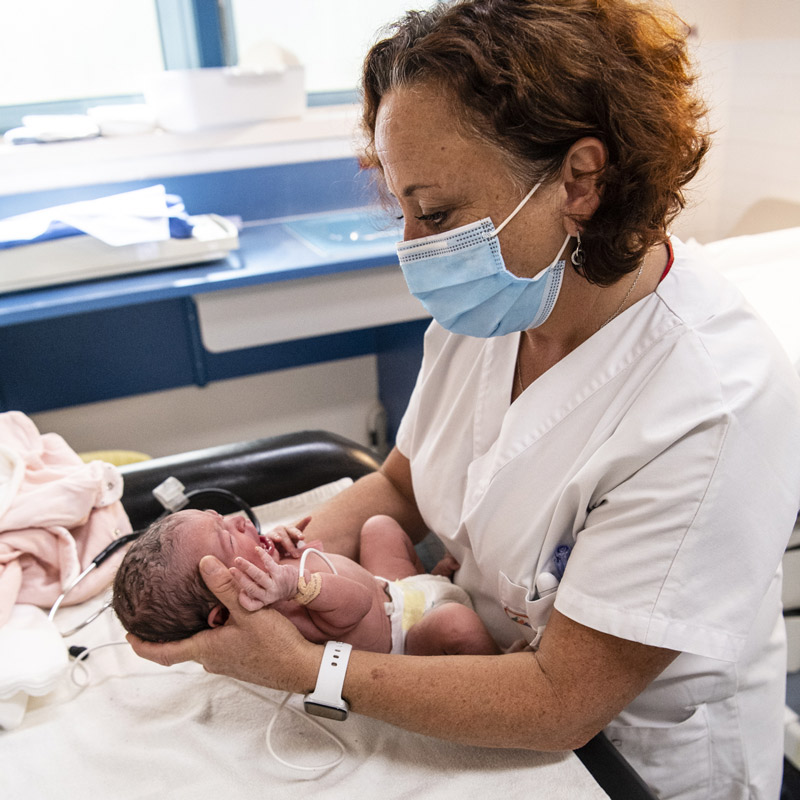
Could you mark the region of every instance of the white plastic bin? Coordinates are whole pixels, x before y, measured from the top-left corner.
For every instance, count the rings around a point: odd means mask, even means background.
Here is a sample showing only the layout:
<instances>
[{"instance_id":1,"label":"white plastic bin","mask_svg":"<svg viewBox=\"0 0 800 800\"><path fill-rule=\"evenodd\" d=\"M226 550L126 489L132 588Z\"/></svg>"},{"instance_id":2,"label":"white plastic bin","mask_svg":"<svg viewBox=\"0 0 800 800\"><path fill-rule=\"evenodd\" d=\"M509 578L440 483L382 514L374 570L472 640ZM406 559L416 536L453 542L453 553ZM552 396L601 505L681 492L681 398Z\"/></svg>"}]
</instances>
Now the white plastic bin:
<instances>
[{"instance_id":1,"label":"white plastic bin","mask_svg":"<svg viewBox=\"0 0 800 800\"><path fill-rule=\"evenodd\" d=\"M303 114L306 106L304 69L302 65L288 65L281 70L265 71L242 69L237 67L205 68L186 70L168 70L152 78L145 90L145 100L152 109L160 127L171 132L192 132L216 127L249 124L275 119L298 117Z\"/></svg>"}]
</instances>

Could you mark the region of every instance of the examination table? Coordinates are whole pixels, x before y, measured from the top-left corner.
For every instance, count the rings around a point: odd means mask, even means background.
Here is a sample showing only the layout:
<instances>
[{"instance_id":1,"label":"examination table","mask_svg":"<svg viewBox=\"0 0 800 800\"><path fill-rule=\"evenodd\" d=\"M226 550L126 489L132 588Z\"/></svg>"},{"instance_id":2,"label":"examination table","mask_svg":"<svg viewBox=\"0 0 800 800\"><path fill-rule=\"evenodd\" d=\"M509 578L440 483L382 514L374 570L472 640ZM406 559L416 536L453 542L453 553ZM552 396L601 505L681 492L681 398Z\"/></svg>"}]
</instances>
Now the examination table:
<instances>
[{"instance_id":1,"label":"examination table","mask_svg":"<svg viewBox=\"0 0 800 800\"><path fill-rule=\"evenodd\" d=\"M474 748L436 740L354 714L344 723L321 721L342 742L344 759L334 768L314 769L338 754L337 747L304 716L299 696L293 696L277 718L271 737L272 750L290 763L308 767L304 772L275 761L266 744L266 727L285 694L209 674L193 663L164 668L136 657L127 645L94 650L86 661L87 673L76 677L88 684L81 689L69 681L45 697L31 697L24 721L18 728L0 733L0 795L10 798L92 797L135 798L163 797L217 800L219 796L288 798L309 791L318 799L374 795L382 797L454 798L462 795L552 800L612 797L627 800L654 797L602 733L574 754ZM229 489L257 508L265 526L295 518L380 465L373 453L348 440L325 432L305 432L201 450L121 467L126 485L122 500L135 530L147 525L162 511L151 490L169 476L176 476L188 490L209 487ZM108 612L66 641L88 647L123 638L123 630L113 614ZM88 607L99 605L99 598L61 611L65 625L84 618Z\"/></svg>"}]
</instances>

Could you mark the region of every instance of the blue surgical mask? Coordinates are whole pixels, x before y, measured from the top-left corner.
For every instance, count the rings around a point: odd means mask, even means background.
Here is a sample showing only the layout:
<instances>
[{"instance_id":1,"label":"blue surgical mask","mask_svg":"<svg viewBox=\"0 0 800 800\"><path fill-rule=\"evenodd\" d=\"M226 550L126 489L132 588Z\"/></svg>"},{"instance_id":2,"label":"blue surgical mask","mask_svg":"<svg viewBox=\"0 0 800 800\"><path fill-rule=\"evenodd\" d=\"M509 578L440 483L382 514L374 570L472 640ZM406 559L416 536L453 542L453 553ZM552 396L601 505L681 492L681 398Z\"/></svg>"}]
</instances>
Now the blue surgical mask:
<instances>
[{"instance_id":1,"label":"blue surgical mask","mask_svg":"<svg viewBox=\"0 0 800 800\"><path fill-rule=\"evenodd\" d=\"M561 286L565 263L561 257L571 237L567 236L557 256L551 264L532 278L520 278L506 269L501 253L497 235L520 210L541 184L537 184L503 223L495 229L491 219L487 218L441 233L397 244L398 258L410 291L423 305L439 324L451 332L482 338L498 336L539 326L548 318L556 302Z\"/></svg>"}]
</instances>

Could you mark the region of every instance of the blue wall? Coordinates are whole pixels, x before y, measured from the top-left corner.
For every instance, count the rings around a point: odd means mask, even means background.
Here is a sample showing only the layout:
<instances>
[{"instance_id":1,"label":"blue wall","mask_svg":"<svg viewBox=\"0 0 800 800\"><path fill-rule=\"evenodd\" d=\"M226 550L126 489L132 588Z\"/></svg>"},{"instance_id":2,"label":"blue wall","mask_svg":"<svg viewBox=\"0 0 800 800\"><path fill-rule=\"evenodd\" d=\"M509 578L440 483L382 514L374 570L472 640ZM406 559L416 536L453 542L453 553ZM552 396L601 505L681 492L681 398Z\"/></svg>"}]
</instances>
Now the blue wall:
<instances>
[{"instance_id":1,"label":"blue wall","mask_svg":"<svg viewBox=\"0 0 800 800\"><path fill-rule=\"evenodd\" d=\"M190 175L168 176L148 180L120 182L36 192L0 197L0 218L67 203L87 200L162 183L169 192L182 196L189 214L215 213L224 216L238 216L245 220L257 220L365 206L374 200L370 177L360 170L356 159L348 158L309 163L282 165Z\"/></svg>"}]
</instances>

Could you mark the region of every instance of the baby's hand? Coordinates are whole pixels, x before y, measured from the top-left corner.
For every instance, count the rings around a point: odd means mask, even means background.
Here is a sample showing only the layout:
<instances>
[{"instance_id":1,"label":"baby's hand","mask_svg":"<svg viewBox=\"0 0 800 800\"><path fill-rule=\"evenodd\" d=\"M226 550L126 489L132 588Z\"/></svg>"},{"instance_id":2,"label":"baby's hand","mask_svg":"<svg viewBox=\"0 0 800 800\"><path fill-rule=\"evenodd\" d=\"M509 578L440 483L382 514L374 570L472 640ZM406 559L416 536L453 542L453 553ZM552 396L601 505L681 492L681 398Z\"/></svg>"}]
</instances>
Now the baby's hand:
<instances>
[{"instance_id":1,"label":"baby's hand","mask_svg":"<svg viewBox=\"0 0 800 800\"><path fill-rule=\"evenodd\" d=\"M260 569L250 562L240 557L235 558L235 566L230 568L230 572L239 588L239 602L246 610L255 611L281 600L289 599L297 593L298 571L294 566L278 564L263 548L258 548L257 552L264 565L264 570Z\"/></svg>"},{"instance_id":2,"label":"baby's hand","mask_svg":"<svg viewBox=\"0 0 800 800\"><path fill-rule=\"evenodd\" d=\"M293 525L282 526L278 526L264 535L274 543L282 555L292 557L299 557L302 552L301 548L298 548L297 543L303 543L304 534L303 532L305 528L312 519L308 516Z\"/></svg>"},{"instance_id":3,"label":"baby's hand","mask_svg":"<svg viewBox=\"0 0 800 800\"><path fill-rule=\"evenodd\" d=\"M460 565L452 555L448 551L443 558L435 565L431 571L432 574L446 577L452 579L455 572L459 569Z\"/></svg>"}]
</instances>

